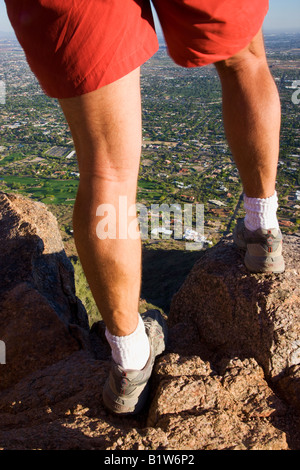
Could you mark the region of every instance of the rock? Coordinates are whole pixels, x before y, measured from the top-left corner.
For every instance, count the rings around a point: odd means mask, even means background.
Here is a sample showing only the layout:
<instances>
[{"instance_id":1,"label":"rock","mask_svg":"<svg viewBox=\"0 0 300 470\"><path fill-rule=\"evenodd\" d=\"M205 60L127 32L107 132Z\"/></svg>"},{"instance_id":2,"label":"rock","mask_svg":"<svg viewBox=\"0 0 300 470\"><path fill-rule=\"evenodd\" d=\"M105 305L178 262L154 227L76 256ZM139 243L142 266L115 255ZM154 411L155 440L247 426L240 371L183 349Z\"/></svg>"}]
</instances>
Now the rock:
<instances>
[{"instance_id":1,"label":"rock","mask_svg":"<svg viewBox=\"0 0 300 470\"><path fill-rule=\"evenodd\" d=\"M293 366L287 369L284 377L279 380L277 386L278 390L282 397L293 406L293 408L300 412L300 367L299 365Z\"/></svg>"},{"instance_id":2,"label":"rock","mask_svg":"<svg viewBox=\"0 0 300 470\"><path fill-rule=\"evenodd\" d=\"M289 408L269 387L264 377L264 372L254 359L224 358L216 365L216 369L212 368L211 363L204 361L198 356L183 355L180 353L168 353L158 360L155 370L157 386L149 412L147 424L165 431L170 449L235 450L281 450L289 448L287 435L282 429L282 425L287 431L289 427ZM180 350L181 341L173 327L171 333L176 340L172 342L172 349ZM181 328L188 331L189 325L181 324Z\"/></svg>"},{"instance_id":3,"label":"rock","mask_svg":"<svg viewBox=\"0 0 300 470\"><path fill-rule=\"evenodd\" d=\"M300 271L300 236L288 235L284 239L284 253L286 264L286 271L281 275L250 274L244 266L241 254L234 246L231 237L226 238L205 253L195 265L179 291L173 296L169 318L170 326L182 322L191 323L198 332L201 344L206 346L210 358L215 360L221 356L254 358L263 369L267 380L279 386L281 379L286 385L291 367L300 365L300 289L299 285ZM299 379L289 381L289 391L295 385L293 405L296 399L298 409L300 404Z\"/></svg>"},{"instance_id":4,"label":"rock","mask_svg":"<svg viewBox=\"0 0 300 470\"><path fill-rule=\"evenodd\" d=\"M10 450L177 450L283 450L300 448L299 379L297 328L294 322L298 297L294 271L300 269L291 257L297 238L290 237L286 272L280 280L278 276L259 277L247 274L229 238L206 252L188 277L172 303L169 325L170 329L168 349L157 361L151 381L149 404L137 417L116 417L104 409L102 391L110 366L110 352L105 338L103 321L89 329L87 316L75 292L72 266L65 254L55 219L45 206L20 196L0 194L0 237L2 250L0 257L0 340L4 341L7 349L6 364L1 364L0 409L0 448ZM243 317L241 309L248 306ZM293 294L293 303L288 301Z\"/></svg>"},{"instance_id":5,"label":"rock","mask_svg":"<svg viewBox=\"0 0 300 470\"><path fill-rule=\"evenodd\" d=\"M83 307L75 295L73 268L64 251L56 220L42 203L34 203L23 196L0 194L0 271L1 275L0 296L0 338L6 345L6 364L1 371L0 390L11 386L19 381L24 376L49 364L53 364L82 347L88 326L88 319ZM73 328L73 335L69 334Z\"/></svg>"}]
</instances>

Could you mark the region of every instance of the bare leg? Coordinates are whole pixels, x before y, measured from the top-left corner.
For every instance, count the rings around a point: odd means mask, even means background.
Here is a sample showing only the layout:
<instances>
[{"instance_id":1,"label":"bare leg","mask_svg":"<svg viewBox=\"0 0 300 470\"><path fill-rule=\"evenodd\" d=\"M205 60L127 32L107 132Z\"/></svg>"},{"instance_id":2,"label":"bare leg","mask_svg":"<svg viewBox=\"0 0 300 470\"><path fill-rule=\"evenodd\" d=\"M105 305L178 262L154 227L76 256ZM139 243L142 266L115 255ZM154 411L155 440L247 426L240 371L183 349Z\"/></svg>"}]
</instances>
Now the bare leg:
<instances>
[{"instance_id":1,"label":"bare leg","mask_svg":"<svg viewBox=\"0 0 300 470\"><path fill-rule=\"evenodd\" d=\"M127 224L135 217L127 218L127 214L119 213L119 196L126 196L128 207L135 203L141 146L141 111L139 77L139 68L121 79L96 91L79 97L61 100L60 103L70 127L74 140L80 172L80 180L73 218L74 237L78 253L95 300L105 323L111 334L121 336L128 335L134 331L138 323L138 306L140 291L141 265L141 243L139 238L134 240L127 237L123 239L118 239L119 217ZM112 204L116 211L116 238L100 240L96 233L96 227L100 220L96 215L97 208L103 204Z\"/></svg>"},{"instance_id":2,"label":"bare leg","mask_svg":"<svg viewBox=\"0 0 300 470\"><path fill-rule=\"evenodd\" d=\"M279 150L279 139L281 112L278 92L268 67L265 53L262 33L260 31L250 44L250 45L233 57L229 59L215 64L221 81L223 93L223 109L224 125L227 139L240 174L246 196L253 198L268 198L274 194Z\"/></svg>"},{"instance_id":3,"label":"bare leg","mask_svg":"<svg viewBox=\"0 0 300 470\"><path fill-rule=\"evenodd\" d=\"M278 92L268 66L265 54L262 32L260 31L248 46L238 54L228 60L217 63L216 67L221 80L223 93L223 111L225 132L242 181L244 192L244 207L246 214L244 220L238 221L233 234L235 243L246 251L244 260L247 267L251 272L280 273L284 271L284 260L282 254L282 238L276 214L278 205L275 187L279 150L279 143L281 112Z\"/></svg>"}]
</instances>

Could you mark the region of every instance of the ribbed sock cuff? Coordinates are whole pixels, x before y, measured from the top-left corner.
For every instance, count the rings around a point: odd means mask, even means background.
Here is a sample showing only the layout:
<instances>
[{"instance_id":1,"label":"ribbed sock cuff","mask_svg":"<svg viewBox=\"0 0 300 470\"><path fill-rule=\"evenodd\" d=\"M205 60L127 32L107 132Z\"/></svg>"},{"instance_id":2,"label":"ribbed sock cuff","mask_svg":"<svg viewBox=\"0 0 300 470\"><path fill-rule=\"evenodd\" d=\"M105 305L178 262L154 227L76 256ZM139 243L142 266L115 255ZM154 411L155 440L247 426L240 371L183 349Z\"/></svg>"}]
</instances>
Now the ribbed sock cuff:
<instances>
[{"instance_id":1,"label":"ribbed sock cuff","mask_svg":"<svg viewBox=\"0 0 300 470\"><path fill-rule=\"evenodd\" d=\"M147 362L150 354L150 346L148 336L147 336L144 323L140 315L137 327L135 331L129 335L123 336L117 336L113 335L106 329L105 335L111 347L113 360L123 368L127 370L129 369L134 370L141 370Z\"/></svg>"},{"instance_id":2,"label":"ribbed sock cuff","mask_svg":"<svg viewBox=\"0 0 300 470\"><path fill-rule=\"evenodd\" d=\"M246 213L245 220L245 224L246 228L252 231L256 230L259 228L268 229L279 228L277 216L278 202L277 193L276 190L271 197L267 198L253 198L247 197L244 193L244 208Z\"/></svg>"}]
</instances>

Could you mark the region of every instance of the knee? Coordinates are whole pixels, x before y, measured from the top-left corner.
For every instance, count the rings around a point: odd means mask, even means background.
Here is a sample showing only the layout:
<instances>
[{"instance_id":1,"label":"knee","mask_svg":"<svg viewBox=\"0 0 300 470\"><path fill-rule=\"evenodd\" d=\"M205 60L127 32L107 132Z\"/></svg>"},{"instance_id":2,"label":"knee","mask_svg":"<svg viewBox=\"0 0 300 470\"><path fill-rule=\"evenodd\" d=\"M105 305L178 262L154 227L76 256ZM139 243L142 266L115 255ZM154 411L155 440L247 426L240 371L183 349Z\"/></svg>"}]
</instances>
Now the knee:
<instances>
[{"instance_id":1,"label":"knee","mask_svg":"<svg viewBox=\"0 0 300 470\"><path fill-rule=\"evenodd\" d=\"M118 134L114 138L108 138L104 135L96 139L82 139L79 144L77 142L76 150L80 176L81 185L87 188L101 185L118 184L129 182L136 179L138 175L141 152L141 145L138 139L134 140L129 134L128 139L118 139Z\"/></svg>"},{"instance_id":2,"label":"knee","mask_svg":"<svg viewBox=\"0 0 300 470\"><path fill-rule=\"evenodd\" d=\"M80 186L85 188L86 190L101 186L109 187L111 186L115 187L119 185L121 186L125 184L132 184L137 179L138 175L138 166L136 165L135 167L131 166L127 167L115 165L109 165L98 163L94 168L86 169L82 169L80 172Z\"/></svg>"},{"instance_id":3,"label":"knee","mask_svg":"<svg viewBox=\"0 0 300 470\"><path fill-rule=\"evenodd\" d=\"M94 207L102 203L115 203L120 195L125 195L131 202L135 201L137 188L138 172L138 166L127 165L107 163L102 161L89 168L84 167L80 173L79 185L76 200L81 202L83 207L86 206Z\"/></svg>"},{"instance_id":4,"label":"knee","mask_svg":"<svg viewBox=\"0 0 300 470\"><path fill-rule=\"evenodd\" d=\"M230 75L242 74L250 72L259 68L264 67L268 68L264 45L263 36L261 30L246 47L235 55L228 58L222 61L215 63L215 66L221 78Z\"/></svg>"}]
</instances>

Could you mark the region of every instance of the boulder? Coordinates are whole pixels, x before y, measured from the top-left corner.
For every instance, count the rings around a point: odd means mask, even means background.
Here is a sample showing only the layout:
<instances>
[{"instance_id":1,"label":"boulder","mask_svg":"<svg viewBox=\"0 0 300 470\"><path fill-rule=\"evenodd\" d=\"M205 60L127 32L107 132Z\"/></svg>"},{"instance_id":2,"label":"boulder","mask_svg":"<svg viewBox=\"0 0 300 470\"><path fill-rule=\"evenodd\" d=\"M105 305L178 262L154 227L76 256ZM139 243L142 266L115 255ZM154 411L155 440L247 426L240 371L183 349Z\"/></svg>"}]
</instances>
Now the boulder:
<instances>
[{"instance_id":1,"label":"boulder","mask_svg":"<svg viewBox=\"0 0 300 470\"><path fill-rule=\"evenodd\" d=\"M66 256L55 217L49 212L44 204L33 202L22 196L0 193L0 314L0 339L5 345L6 364L1 366L0 390L16 384L21 378L34 371L50 364L54 364L71 353L82 348L88 327L88 318L82 305L75 295L74 274L72 264Z\"/></svg>"},{"instance_id":2,"label":"boulder","mask_svg":"<svg viewBox=\"0 0 300 470\"><path fill-rule=\"evenodd\" d=\"M166 433L169 447L173 449L214 450L278 450L289 449L286 434L277 426L281 419L285 419L287 412L287 407L268 386L265 380L263 372L254 359L241 360L237 358L231 359L219 374L211 368L210 364L201 360L198 356L183 356L172 353L160 360L156 371L160 378L158 387L149 412L148 425L156 428L160 428Z\"/></svg>"},{"instance_id":3,"label":"boulder","mask_svg":"<svg viewBox=\"0 0 300 470\"><path fill-rule=\"evenodd\" d=\"M169 317L169 324L174 325L181 322L192 324L199 334L199 340L206 348L209 356L213 362L224 356L254 358L264 371L266 379L283 392L288 389L293 405L300 410L299 366L300 368L300 236L287 234L284 238L284 254L287 270L282 274L253 274L248 272L243 263L243 254L236 249L230 236L223 239L214 247L206 251L193 268L181 288L173 297Z\"/></svg>"}]
</instances>

